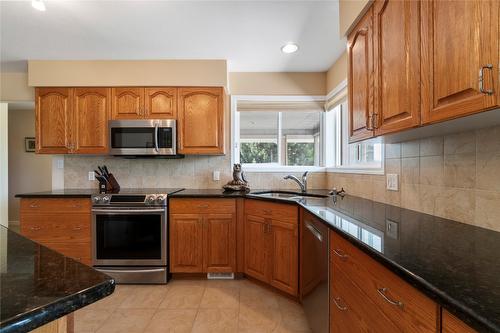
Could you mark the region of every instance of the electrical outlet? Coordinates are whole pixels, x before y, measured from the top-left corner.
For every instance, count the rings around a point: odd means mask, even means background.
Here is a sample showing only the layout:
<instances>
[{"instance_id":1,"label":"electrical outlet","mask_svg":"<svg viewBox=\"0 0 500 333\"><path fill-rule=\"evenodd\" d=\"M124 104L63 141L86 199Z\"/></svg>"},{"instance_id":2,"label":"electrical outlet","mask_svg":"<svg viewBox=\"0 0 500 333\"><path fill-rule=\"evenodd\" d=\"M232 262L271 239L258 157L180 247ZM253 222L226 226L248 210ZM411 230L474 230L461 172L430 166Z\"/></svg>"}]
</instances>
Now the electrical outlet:
<instances>
[{"instance_id":1,"label":"electrical outlet","mask_svg":"<svg viewBox=\"0 0 500 333\"><path fill-rule=\"evenodd\" d=\"M219 181L220 179L220 171L216 170L214 170L213 173L213 181Z\"/></svg>"},{"instance_id":2,"label":"electrical outlet","mask_svg":"<svg viewBox=\"0 0 500 333\"><path fill-rule=\"evenodd\" d=\"M398 178L398 174L387 174L386 177L386 186L387 190L394 191L398 191L399 189Z\"/></svg>"},{"instance_id":3,"label":"electrical outlet","mask_svg":"<svg viewBox=\"0 0 500 333\"><path fill-rule=\"evenodd\" d=\"M90 181L94 181L95 179L95 175L94 171L89 171L88 174L88 180Z\"/></svg>"},{"instance_id":4,"label":"electrical outlet","mask_svg":"<svg viewBox=\"0 0 500 333\"><path fill-rule=\"evenodd\" d=\"M64 159L57 159L57 169L63 169L64 167Z\"/></svg>"}]
</instances>

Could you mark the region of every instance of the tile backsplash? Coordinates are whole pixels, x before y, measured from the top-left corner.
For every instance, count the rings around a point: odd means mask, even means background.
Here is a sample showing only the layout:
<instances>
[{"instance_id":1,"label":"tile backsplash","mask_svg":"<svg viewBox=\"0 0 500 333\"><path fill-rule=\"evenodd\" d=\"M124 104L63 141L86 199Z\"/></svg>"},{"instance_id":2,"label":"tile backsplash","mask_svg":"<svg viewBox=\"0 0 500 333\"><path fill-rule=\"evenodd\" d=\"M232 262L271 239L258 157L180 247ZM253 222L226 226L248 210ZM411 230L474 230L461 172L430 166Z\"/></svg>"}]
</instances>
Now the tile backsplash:
<instances>
[{"instance_id":1,"label":"tile backsplash","mask_svg":"<svg viewBox=\"0 0 500 333\"><path fill-rule=\"evenodd\" d=\"M394 144L386 144L385 153L385 172L399 174L399 191L387 191L385 175L368 175L337 173L310 173L308 179L310 189L342 187L350 194L475 225L494 230L500 231L500 126L450 135L434 137ZM161 187L206 188L219 188L232 178L230 155L224 156L189 156L178 160L130 159L102 156L65 156L64 180L66 188L97 188L97 181L87 181L87 174L99 165L106 164L115 175L123 188L138 187L156 188ZM287 173L246 173L252 189L297 189L295 182L282 180ZM212 173L215 169L220 171L220 181L212 181ZM301 173L293 173L299 177Z\"/></svg>"},{"instance_id":2,"label":"tile backsplash","mask_svg":"<svg viewBox=\"0 0 500 333\"><path fill-rule=\"evenodd\" d=\"M386 144L385 155L385 172L399 174L399 191L386 191L385 175L364 175L328 173L326 177L327 187L344 187L348 193L377 201L386 203L495 230L500 231L500 126L450 135L434 137L394 144Z\"/></svg>"}]
</instances>

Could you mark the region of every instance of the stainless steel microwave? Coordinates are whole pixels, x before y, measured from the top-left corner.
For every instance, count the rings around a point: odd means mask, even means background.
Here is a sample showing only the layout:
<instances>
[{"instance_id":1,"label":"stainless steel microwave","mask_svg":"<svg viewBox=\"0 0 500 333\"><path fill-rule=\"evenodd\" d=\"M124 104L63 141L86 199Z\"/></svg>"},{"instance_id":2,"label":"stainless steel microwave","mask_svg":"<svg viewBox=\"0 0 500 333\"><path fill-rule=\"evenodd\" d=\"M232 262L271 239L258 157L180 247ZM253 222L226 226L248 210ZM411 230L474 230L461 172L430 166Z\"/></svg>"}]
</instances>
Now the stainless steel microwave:
<instances>
[{"instance_id":1,"label":"stainless steel microwave","mask_svg":"<svg viewBox=\"0 0 500 333\"><path fill-rule=\"evenodd\" d=\"M154 119L150 120L115 120L109 121L110 155L129 155L133 156L148 155L176 155L176 120L168 119Z\"/></svg>"}]
</instances>

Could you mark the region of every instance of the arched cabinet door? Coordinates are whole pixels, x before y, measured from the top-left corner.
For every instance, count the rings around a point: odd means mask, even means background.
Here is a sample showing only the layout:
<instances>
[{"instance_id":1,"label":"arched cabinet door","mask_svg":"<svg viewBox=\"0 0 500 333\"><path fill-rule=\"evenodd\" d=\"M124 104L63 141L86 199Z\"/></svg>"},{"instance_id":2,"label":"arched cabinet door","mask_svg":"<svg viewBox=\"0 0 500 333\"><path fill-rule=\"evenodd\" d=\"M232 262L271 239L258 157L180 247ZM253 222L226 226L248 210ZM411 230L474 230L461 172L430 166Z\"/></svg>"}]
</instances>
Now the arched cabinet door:
<instances>
[{"instance_id":1,"label":"arched cabinet door","mask_svg":"<svg viewBox=\"0 0 500 333\"><path fill-rule=\"evenodd\" d=\"M118 88L112 88L112 119L116 120L123 119L138 119L144 117L144 88L136 87L122 87Z\"/></svg>"},{"instance_id":2,"label":"arched cabinet door","mask_svg":"<svg viewBox=\"0 0 500 333\"><path fill-rule=\"evenodd\" d=\"M349 133L349 141L354 142L373 137L374 133L373 128L373 46L373 8L370 9L349 35L347 48L348 56L348 83Z\"/></svg>"},{"instance_id":3,"label":"arched cabinet door","mask_svg":"<svg viewBox=\"0 0 500 333\"><path fill-rule=\"evenodd\" d=\"M224 95L223 88L179 88L178 129L179 154L196 154L201 155L220 154L224 154Z\"/></svg>"},{"instance_id":4,"label":"arched cabinet door","mask_svg":"<svg viewBox=\"0 0 500 333\"><path fill-rule=\"evenodd\" d=\"M157 88L153 87L151 88L145 88L145 112L144 117L148 119L175 119L177 115L177 88Z\"/></svg>"},{"instance_id":5,"label":"arched cabinet door","mask_svg":"<svg viewBox=\"0 0 500 333\"><path fill-rule=\"evenodd\" d=\"M72 88L36 88L35 105L35 115L36 123L35 127L36 137L36 152L50 154L65 154L69 153L71 149L70 145L70 135L72 108L71 101L70 103Z\"/></svg>"},{"instance_id":6,"label":"arched cabinet door","mask_svg":"<svg viewBox=\"0 0 500 333\"><path fill-rule=\"evenodd\" d=\"M74 149L73 153L82 154L102 154L108 152L108 120L110 119L111 99L111 88L74 88L74 114L72 130L72 136L74 143Z\"/></svg>"}]
</instances>

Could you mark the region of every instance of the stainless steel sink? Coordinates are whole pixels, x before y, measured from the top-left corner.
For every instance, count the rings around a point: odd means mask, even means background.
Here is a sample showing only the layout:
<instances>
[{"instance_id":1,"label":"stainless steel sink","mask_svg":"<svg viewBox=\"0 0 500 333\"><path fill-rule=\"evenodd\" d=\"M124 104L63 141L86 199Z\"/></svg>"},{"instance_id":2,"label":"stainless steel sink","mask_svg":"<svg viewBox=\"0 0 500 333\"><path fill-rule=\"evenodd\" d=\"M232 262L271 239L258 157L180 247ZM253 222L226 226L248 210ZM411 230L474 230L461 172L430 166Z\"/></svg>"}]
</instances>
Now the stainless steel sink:
<instances>
[{"instance_id":1,"label":"stainless steel sink","mask_svg":"<svg viewBox=\"0 0 500 333\"><path fill-rule=\"evenodd\" d=\"M325 198L328 196L324 195L298 192L284 191L264 191L260 192L254 192L250 195L261 196L259 197L277 198L293 200L298 200L302 198L307 197Z\"/></svg>"}]
</instances>

